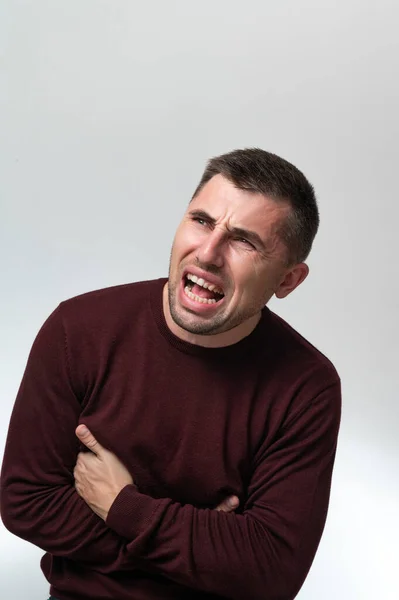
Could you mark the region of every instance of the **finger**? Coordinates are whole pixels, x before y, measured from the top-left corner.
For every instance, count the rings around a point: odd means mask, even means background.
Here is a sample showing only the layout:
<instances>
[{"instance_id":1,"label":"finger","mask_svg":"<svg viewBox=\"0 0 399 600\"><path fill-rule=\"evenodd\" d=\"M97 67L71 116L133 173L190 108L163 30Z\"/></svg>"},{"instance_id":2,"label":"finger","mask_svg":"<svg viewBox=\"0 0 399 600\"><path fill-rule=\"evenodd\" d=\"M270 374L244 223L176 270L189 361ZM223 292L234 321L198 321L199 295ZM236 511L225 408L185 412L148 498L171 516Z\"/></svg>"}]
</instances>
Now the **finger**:
<instances>
[{"instance_id":1,"label":"finger","mask_svg":"<svg viewBox=\"0 0 399 600\"><path fill-rule=\"evenodd\" d=\"M104 449L95 438L85 425L79 425L76 429L75 433L81 442L95 454L99 456Z\"/></svg>"},{"instance_id":2,"label":"finger","mask_svg":"<svg viewBox=\"0 0 399 600\"><path fill-rule=\"evenodd\" d=\"M73 476L75 481L76 481L81 478L82 474L82 469L80 465L76 465L73 471Z\"/></svg>"},{"instance_id":3,"label":"finger","mask_svg":"<svg viewBox=\"0 0 399 600\"><path fill-rule=\"evenodd\" d=\"M233 495L228 497L221 503L217 506L215 510L223 512L231 512L238 508L239 504L239 499L238 497Z\"/></svg>"},{"instance_id":4,"label":"finger","mask_svg":"<svg viewBox=\"0 0 399 600\"><path fill-rule=\"evenodd\" d=\"M74 475L81 473L83 471L85 464L84 466L83 458L79 458L76 463L73 471Z\"/></svg>"},{"instance_id":5,"label":"finger","mask_svg":"<svg viewBox=\"0 0 399 600\"><path fill-rule=\"evenodd\" d=\"M78 453L76 464L77 467L82 469L83 468L89 468L90 464L92 464L91 460L92 461L96 459L95 453L83 451Z\"/></svg>"}]
</instances>

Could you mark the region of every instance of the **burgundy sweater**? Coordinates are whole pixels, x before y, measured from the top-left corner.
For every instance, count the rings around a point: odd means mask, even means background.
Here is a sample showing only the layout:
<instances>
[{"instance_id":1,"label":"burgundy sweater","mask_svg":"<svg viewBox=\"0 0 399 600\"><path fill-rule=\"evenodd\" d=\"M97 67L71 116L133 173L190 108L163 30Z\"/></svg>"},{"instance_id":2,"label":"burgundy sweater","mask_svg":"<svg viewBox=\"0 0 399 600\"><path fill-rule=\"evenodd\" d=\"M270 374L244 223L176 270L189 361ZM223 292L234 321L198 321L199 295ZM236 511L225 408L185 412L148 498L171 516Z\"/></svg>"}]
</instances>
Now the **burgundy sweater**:
<instances>
[{"instance_id":1,"label":"burgundy sweater","mask_svg":"<svg viewBox=\"0 0 399 600\"><path fill-rule=\"evenodd\" d=\"M45 550L41 565L53 595L61 600L142 600L224 598L251 600L290 600L295 597L311 565L325 523L340 416L340 380L331 362L267 307L257 327L248 337L227 348L207 349L184 342L170 332L163 317L162 289L166 279L125 285L85 294L62 303L45 322L33 345L11 419L1 477L1 511L5 526L13 533ZM96 516L74 490L73 470L79 447L74 431L79 422L86 423L100 443L115 453L129 469L137 486L125 486L111 507L106 523ZM213 510L229 494L239 495L241 508L229 514Z\"/></svg>"}]
</instances>

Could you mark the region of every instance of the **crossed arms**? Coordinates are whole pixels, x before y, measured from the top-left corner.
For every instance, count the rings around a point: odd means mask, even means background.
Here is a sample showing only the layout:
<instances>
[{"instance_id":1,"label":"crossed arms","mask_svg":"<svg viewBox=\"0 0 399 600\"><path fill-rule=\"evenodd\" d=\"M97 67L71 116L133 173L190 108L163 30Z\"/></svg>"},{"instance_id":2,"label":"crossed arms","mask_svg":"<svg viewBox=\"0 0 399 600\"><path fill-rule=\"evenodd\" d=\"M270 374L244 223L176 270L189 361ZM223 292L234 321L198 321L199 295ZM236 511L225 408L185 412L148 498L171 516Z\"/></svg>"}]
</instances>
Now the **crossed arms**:
<instances>
[{"instance_id":1,"label":"crossed arms","mask_svg":"<svg viewBox=\"0 0 399 600\"><path fill-rule=\"evenodd\" d=\"M312 403L314 408L311 419L304 413L294 414L272 447L261 446L254 458L253 471L245 504L240 514L182 505L168 498L156 499L142 493L132 484L125 485L104 511L103 518L99 518L76 491L74 473L79 447L74 431L79 421L81 406L72 388L64 355L64 333L60 316L56 311L41 330L34 344L12 414L3 465L1 492L2 519L9 530L52 554L68 558L104 573L145 567L182 585L234 599L263 600L290 600L295 597L311 565L325 523L339 421L339 410L328 410L340 397L339 380L328 381Z\"/></svg>"}]
</instances>

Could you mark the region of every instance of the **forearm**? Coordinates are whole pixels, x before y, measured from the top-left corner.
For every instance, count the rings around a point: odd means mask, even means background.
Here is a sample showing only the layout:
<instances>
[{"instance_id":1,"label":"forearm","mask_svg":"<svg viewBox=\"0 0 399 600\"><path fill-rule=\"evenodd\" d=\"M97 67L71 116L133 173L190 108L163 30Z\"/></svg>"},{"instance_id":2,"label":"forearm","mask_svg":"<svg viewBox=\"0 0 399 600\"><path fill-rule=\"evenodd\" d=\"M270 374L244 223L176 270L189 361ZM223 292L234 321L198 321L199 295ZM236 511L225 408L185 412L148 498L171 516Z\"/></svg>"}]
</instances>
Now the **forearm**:
<instances>
[{"instance_id":1,"label":"forearm","mask_svg":"<svg viewBox=\"0 0 399 600\"><path fill-rule=\"evenodd\" d=\"M241 514L221 513L208 509L198 509L190 505L182 505L167 499L155 500L139 493L132 487L127 487L120 494L111 509L106 524L130 540L127 546L130 557L143 560L143 568L167 577L180 584L206 593L215 594L237 600L292 600L296 595L310 567L322 529L315 528L301 551L297 544L300 534L294 523L287 524L287 531L272 513L265 515L265 510L253 508Z\"/></svg>"},{"instance_id":2,"label":"forearm","mask_svg":"<svg viewBox=\"0 0 399 600\"><path fill-rule=\"evenodd\" d=\"M216 594L234 599L243 598L252 599L265 598L266 581L265 570L257 568L260 563L264 568L264 560L260 558L259 562L253 560L253 537L248 536L251 525L244 515L222 514L208 509L197 509L190 505L183 506L168 499L155 500L144 495L129 487L123 490L111 508L107 521L109 526L129 537L128 550L132 556L143 559L154 572L167 577L182 585L209 593Z\"/></svg>"},{"instance_id":3,"label":"forearm","mask_svg":"<svg viewBox=\"0 0 399 600\"><path fill-rule=\"evenodd\" d=\"M95 515L78 495L72 485L48 486L27 485L27 482L11 481L5 464L1 495L1 513L4 524L12 533L52 554L76 561L105 573L129 567L134 568L133 562L126 552L125 540L105 526L104 522Z\"/></svg>"},{"instance_id":4,"label":"forearm","mask_svg":"<svg viewBox=\"0 0 399 600\"><path fill-rule=\"evenodd\" d=\"M340 416L340 382L334 382L314 399L312 411L304 410L294 414L273 444L263 444L254 460L253 473L242 514L225 514L188 505L182 505L169 499L154 499L141 493L132 486L126 486L117 497L110 509L106 523L118 534L129 539L127 547L131 556L141 560L154 571L188 587L238 600L292 600L297 594L309 570L319 543L326 519Z\"/></svg>"}]
</instances>

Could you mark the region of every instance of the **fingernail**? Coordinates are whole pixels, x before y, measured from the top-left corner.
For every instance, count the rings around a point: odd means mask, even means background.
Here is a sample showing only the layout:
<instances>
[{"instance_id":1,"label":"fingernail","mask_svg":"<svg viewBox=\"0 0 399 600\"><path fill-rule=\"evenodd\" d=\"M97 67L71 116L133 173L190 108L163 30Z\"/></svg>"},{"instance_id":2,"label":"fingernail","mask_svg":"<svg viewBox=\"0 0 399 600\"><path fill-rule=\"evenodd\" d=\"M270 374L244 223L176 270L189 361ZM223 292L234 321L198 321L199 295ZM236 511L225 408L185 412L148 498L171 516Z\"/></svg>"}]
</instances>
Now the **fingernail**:
<instances>
[{"instance_id":1,"label":"fingernail","mask_svg":"<svg viewBox=\"0 0 399 600\"><path fill-rule=\"evenodd\" d=\"M231 499L230 497L228 503L231 508L234 508L238 506L238 499L236 497L232 497Z\"/></svg>"},{"instance_id":2,"label":"fingernail","mask_svg":"<svg viewBox=\"0 0 399 600\"><path fill-rule=\"evenodd\" d=\"M80 427L79 433L82 435L86 435L88 432L87 426L83 425L78 426Z\"/></svg>"}]
</instances>

